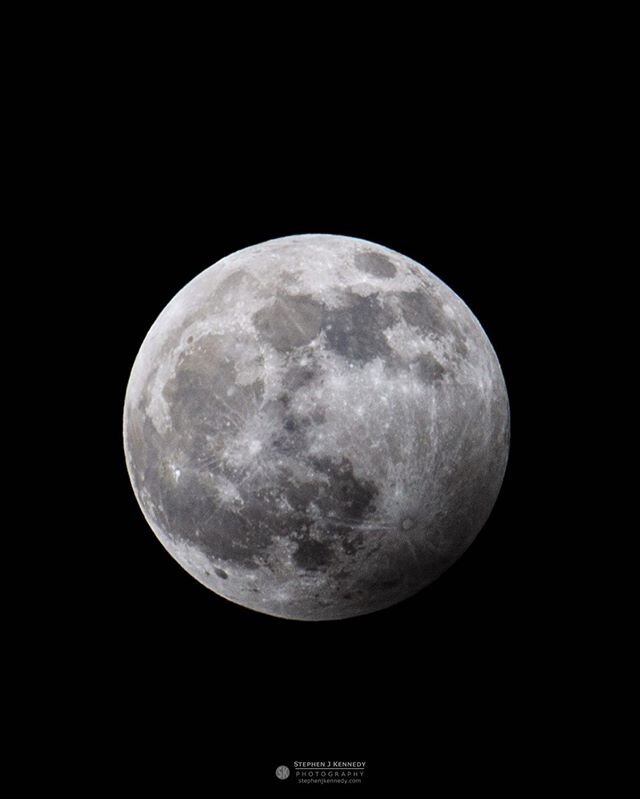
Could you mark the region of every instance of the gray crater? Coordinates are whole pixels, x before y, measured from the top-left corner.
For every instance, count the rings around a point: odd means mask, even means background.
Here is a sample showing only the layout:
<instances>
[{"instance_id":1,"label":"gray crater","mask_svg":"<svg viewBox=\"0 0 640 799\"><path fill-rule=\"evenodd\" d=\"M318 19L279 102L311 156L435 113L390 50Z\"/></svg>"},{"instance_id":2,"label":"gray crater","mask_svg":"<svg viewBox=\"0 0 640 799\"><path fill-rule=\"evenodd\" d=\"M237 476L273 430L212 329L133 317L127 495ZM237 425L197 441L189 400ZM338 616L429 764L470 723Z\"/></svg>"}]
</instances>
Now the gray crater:
<instances>
[{"instance_id":1,"label":"gray crater","mask_svg":"<svg viewBox=\"0 0 640 799\"><path fill-rule=\"evenodd\" d=\"M355 254L354 259L356 267L366 273L376 277L387 278L394 277L397 273L397 269L388 257L376 251L360 251Z\"/></svg>"},{"instance_id":2,"label":"gray crater","mask_svg":"<svg viewBox=\"0 0 640 799\"><path fill-rule=\"evenodd\" d=\"M319 335L322 328L323 314L323 304L315 301L310 296L293 296L288 293L277 297L272 304L257 311L253 317L255 326L261 336L280 352L286 353L292 349L309 343Z\"/></svg>"},{"instance_id":3,"label":"gray crater","mask_svg":"<svg viewBox=\"0 0 640 799\"><path fill-rule=\"evenodd\" d=\"M384 335L384 330L391 326L396 319L394 313L381 302L377 294L363 297L354 293L347 293L345 306L336 310L326 311L324 317L324 328L329 349L350 361L366 362L378 357L389 359L393 354Z\"/></svg>"}]
</instances>

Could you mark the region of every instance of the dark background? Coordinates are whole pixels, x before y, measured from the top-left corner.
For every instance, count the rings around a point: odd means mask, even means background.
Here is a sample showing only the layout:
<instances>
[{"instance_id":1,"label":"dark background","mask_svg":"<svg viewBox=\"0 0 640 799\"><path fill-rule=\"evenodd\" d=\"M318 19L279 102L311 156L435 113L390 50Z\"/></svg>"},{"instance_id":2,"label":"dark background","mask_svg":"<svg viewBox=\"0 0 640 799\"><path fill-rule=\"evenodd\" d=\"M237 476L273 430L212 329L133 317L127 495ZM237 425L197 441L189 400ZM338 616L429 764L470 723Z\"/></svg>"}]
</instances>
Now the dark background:
<instances>
[{"instance_id":1,"label":"dark background","mask_svg":"<svg viewBox=\"0 0 640 799\"><path fill-rule=\"evenodd\" d=\"M370 784L396 788L424 773L453 787L462 779L516 788L526 773L528 782L557 756L536 730L562 678L554 654L560 631L552 584L552 563L539 544L550 526L545 492L546 426L552 413L539 377L541 364L550 370L539 322L547 313L531 277L551 252L546 153L538 147L537 127L524 110L502 99L465 106L464 113L435 119L398 117L390 105L375 112L348 93L331 111L280 98L269 116L251 102L231 124L220 114L185 122L173 105L171 119L132 91L114 121L106 118L86 181L92 188L84 214L88 262L101 265L87 276L86 292L97 301L84 307L102 356L86 379L97 385L91 420L80 426L90 439L91 465L77 517L91 520L90 568L78 569L81 597L69 620L76 637L86 728L118 731L99 750L99 770L117 781L126 772L128 785L208 775L215 785L227 774L233 787L270 788L276 766L297 760L366 759ZM504 485L488 523L460 561L422 593L388 610L352 620L312 623L281 620L241 608L207 591L170 558L145 522L130 487L122 449L121 417L128 375L143 338L160 311L186 282L227 253L274 237L310 232L344 234L377 241L427 265L467 303L489 335L503 368L512 408L512 445Z\"/></svg>"}]
</instances>

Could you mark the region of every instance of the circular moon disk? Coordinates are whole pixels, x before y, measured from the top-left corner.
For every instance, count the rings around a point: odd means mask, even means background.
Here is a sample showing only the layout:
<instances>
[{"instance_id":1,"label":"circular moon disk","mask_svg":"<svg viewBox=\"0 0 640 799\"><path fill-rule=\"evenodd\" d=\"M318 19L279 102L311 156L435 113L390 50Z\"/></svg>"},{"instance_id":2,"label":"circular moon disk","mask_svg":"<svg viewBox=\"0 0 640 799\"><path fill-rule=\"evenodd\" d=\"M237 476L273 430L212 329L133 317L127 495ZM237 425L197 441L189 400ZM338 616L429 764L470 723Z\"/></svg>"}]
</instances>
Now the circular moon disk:
<instances>
[{"instance_id":1,"label":"circular moon disk","mask_svg":"<svg viewBox=\"0 0 640 799\"><path fill-rule=\"evenodd\" d=\"M507 393L497 357L478 321L458 296L423 266L398 253L368 241L333 235L300 235L273 240L234 253L202 272L174 297L150 329L133 366L125 400L124 435L127 464L136 497L149 524L168 551L192 576L221 596L254 610L290 619L325 620L352 617L391 606L429 584L459 557L486 522L501 486L508 454L509 412Z\"/></svg>"}]
</instances>

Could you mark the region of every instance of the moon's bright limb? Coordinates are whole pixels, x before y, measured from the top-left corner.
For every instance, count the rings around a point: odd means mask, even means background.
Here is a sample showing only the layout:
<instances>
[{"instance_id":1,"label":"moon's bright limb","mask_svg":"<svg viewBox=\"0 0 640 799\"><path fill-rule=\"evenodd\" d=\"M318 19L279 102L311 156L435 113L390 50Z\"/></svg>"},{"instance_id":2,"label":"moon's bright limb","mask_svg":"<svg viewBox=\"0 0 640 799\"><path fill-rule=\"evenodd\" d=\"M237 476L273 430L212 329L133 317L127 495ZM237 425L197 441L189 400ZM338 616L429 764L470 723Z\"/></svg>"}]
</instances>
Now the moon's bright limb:
<instances>
[{"instance_id":1,"label":"moon's bright limb","mask_svg":"<svg viewBox=\"0 0 640 799\"><path fill-rule=\"evenodd\" d=\"M202 272L176 295L152 326L135 360L126 395L124 425L126 459L134 490L144 515L163 545L189 573L215 592L246 607L274 615L305 620L339 619L372 612L407 598L432 581L459 557L486 522L500 488L508 455L509 412L506 388L496 356L481 326L464 303L434 275L411 259L377 244L343 236L307 235L274 240L234 253Z\"/></svg>"}]
</instances>

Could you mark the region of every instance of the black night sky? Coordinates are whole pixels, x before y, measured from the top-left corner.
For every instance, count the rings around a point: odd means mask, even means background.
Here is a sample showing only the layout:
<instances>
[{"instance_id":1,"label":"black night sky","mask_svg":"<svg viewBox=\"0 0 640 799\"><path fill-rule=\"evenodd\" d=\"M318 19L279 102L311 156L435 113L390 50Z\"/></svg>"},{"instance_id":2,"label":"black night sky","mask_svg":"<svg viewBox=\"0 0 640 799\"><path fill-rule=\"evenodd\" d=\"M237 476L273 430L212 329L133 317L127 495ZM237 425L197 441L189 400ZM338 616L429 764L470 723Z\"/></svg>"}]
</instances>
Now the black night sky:
<instances>
[{"instance_id":1,"label":"black night sky","mask_svg":"<svg viewBox=\"0 0 640 799\"><path fill-rule=\"evenodd\" d=\"M392 125L394 110L389 107L372 132L371 112L347 101L318 120L311 107L293 109L283 101L276 130L263 109L243 108L230 124L224 114L162 117L158 102L127 97L128 105L100 140L105 144L88 179L100 201L87 234L87 263L96 256L102 267L90 291L100 293L102 312L94 322L104 352L99 401L99 492L84 495L84 519L95 518L92 574L80 576L82 603L69 622L85 635L86 713L93 727L117 729L108 756L101 748L100 767L115 780L126 772L128 787L179 774L210 775L211 792L225 773L237 789L272 790L274 768L298 760L368 760L370 784L398 788L422 770L453 785L468 777L494 784L508 761L515 770L531 769L530 725L544 696L554 638L540 537L546 524L539 432L545 400L530 371L540 363L540 338L531 333L540 311L533 298L531 276L546 253L537 238L546 221L538 159L523 136L504 137L501 125L470 124L479 117ZM142 517L127 477L121 442L121 416L128 374L143 338L159 312L187 281L224 255L266 239L309 231L343 234L380 242L428 266L466 302L484 327L500 359L511 402L512 442L505 482L490 520L462 559L422 593L386 611L345 621L313 623L279 620L233 605L202 587L165 552ZM503 122L499 106L485 111Z\"/></svg>"}]
</instances>

